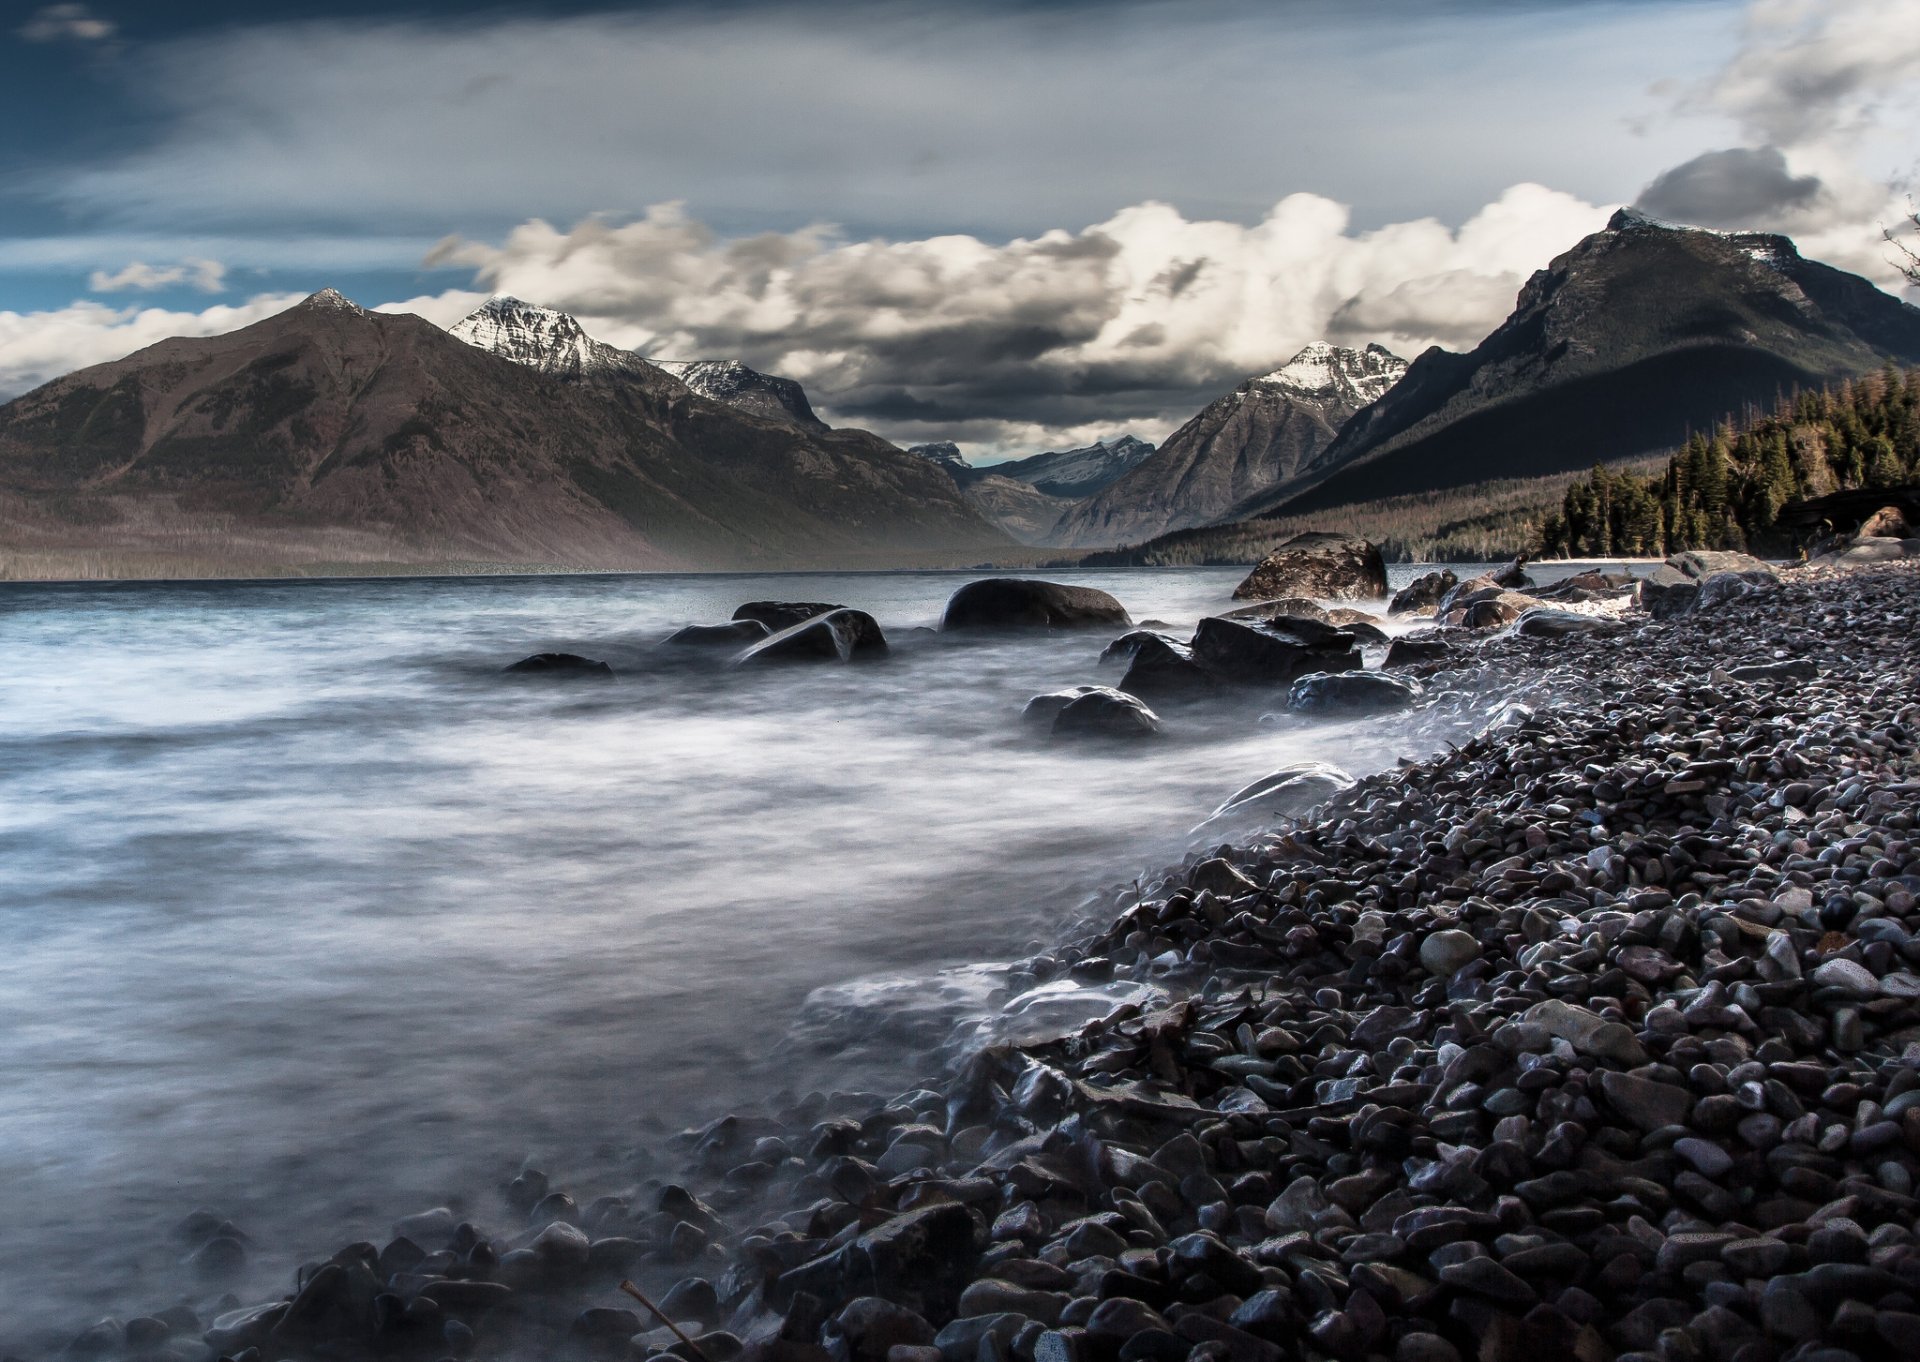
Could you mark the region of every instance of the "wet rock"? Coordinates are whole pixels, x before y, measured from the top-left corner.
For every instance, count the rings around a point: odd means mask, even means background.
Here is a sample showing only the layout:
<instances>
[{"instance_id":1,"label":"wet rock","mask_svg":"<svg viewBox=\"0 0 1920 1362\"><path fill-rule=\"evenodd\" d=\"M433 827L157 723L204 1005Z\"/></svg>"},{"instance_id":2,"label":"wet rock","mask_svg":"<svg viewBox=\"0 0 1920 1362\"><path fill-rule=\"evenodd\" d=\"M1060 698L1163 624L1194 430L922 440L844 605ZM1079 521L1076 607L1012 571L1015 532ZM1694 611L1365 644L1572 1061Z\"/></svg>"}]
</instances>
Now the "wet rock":
<instances>
[{"instance_id":1,"label":"wet rock","mask_svg":"<svg viewBox=\"0 0 1920 1362\"><path fill-rule=\"evenodd\" d=\"M1207 695L1216 690L1218 683L1215 676L1197 664L1189 647L1150 635L1151 641L1141 642L1118 688L1149 702L1175 701Z\"/></svg>"},{"instance_id":2,"label":"wet rock","mask_svg":"<svg viewBox=\"0 0 1920 1362\"><path fill-rule=\"evenodd\" d=\"M1234 829L1262 825L1280 818L1304 814L1355 784L1352 775L1326 763L1302 763L1283 768L1234 792L1193 831L1196 836L1210 831L1222 836Z\"/></svg>"},{"instance_id":3,"label":"wet rock","mask_svg":"<svg viewBox=\"0 0 1920 1362\"><path fill-rule=\"evenodd\" d=\"M1515 633L1525 637L1542 638L1562 638L1577 634L1592 635L1609 635L1621 632L1622 627L1618 622L1597 616L1556 609L1534 608L1520 614L1514 624Z\"/></svg>"},{"instance_id":4,"label":"wet rock","mask_svg":"<svg viewBox=\"0 0 1920 1362\"><path fill-rule=\"evenodd\" d=\"M1311 672L1345 671L1363 665L1352 634L1330 629L1312 638L1271 625L1253 626L1211 616L1198 622L1192 645L1192 661L1213 675L1229 682L1252 685L1283 685Z\"/></svg>"},{"instance_id":5,"label":"wet rock","mask_svg":"<svg viewBox=\"0 0 1920 1362\"><path fill-rule=\"evenodd\" d=\"M1686 1090L1631 1073L1604 1071L1598 1075L1601 1090L1612 1107L1641 1130L1649 1132L1684 1123L1692 1107L1692 1100Z\"/></svg>"},{"instance_id":6,"label":"wet rock","mask_svg":"<svg viewBox=\"0 0 1920 1362\"><path fill-rule=\"evenodd\" d=\"M1448 660L1457 651L1441 638L1410 635L1396 638L1391 642L1382 665L1386 670Z\"/></svg>"},{"instance_id":7,"label":"wet rock","mask_svg":"<svg viewBox=\"0 0 1920 1362\"><path fill-rule=\"evenodd\" d=\"M1291 595L1321 600L1384 599L1387 593L1385 566L1378 548L1357 536L1307 531L1285 542L1263 559L1233 592L1236 600L1262 600Z\"/></svg>"},{"instance_id":8,"label":"wet rock","mask_svg":"<svg viewBox=\"0 0 1920 1362\"><path fill-rule=\"evenodd\" d=\"M1411 681L1377 672L1351 671L1339 673L1313 673L1295 681L1289 691L1288 704L1290 709L1311 712L1373 712L1407 708L1414 704L1421 694L1420 686Z\"/></svg>"},{"instance_id":9,"label":"wet rock","mask_svg":"<svg viewBox=\"0 0 1920 1362\"><path fill-rule=\"evenodd\" d=\"M763 624L769 634L779 633L817 617L847 607L841 604L769 601L756 601L742 604L733 612L732 619L736 621L748 621Z\"/></svg>"},{"instance_id":10,"label":"wet rock","mask_svg":"<svg viewBox=\"0 0 1920 1362\"><path fill-rule=\"evenodd\" d=\"M740 649L766 639L773 631L762 620L742 618L724 624L710 625L688 625L676 631L662 641L667 645L682 647L724 649Z\"/></svg>"},{"instance_id":11,"label":"wet rock","mask_svg":"<svg viewBox=\"0 0 1920 1362\"><path fill-rule=\"evenodd\" d=\"M1441 600L1459 582L1456 574L1446 568L1420 575L1393 596L1388 609L1390 615L1412 614L1417 615L1431 615L1435 613Z\"/></svg>"},{"instance_id":12,"label":"wet rock","mask_svg":"<svg viewBox=\"0 0 1920 1362\"><path fill-rule=\"evenodd\" d=\"M734 665L747 666L812 662L849 662L870 660L886 656L889 648L877 622L863 611L838 608L771 635L738 655Z\"/></svg>"},{"instance_id":13,"label":"wet rock","mask_svg":"<svg viewBox=\"0 0 1920 1362\"><path fill-rule=\"evenodd\" d=\"M1057 711L1050 730L1054 737L1132 739L1151 737L1159 733L1162 725L1158 715L1137 697L1110 688L1092 687L1071 699Z\"/></svg>"},{"instance_id":14,"label":"wet rock","mask_svg":"<svg viewBox=\"0 0 1920 1362\"><path fill-rule=\"evenodd\" d=\"M1032 628L1069 629L1132 624L1127 612L1116 599L1104 591L1029 579L995 578L972 582L960 588L949 600L940 626L942 630Z\"/></svg>"}]
</instances>

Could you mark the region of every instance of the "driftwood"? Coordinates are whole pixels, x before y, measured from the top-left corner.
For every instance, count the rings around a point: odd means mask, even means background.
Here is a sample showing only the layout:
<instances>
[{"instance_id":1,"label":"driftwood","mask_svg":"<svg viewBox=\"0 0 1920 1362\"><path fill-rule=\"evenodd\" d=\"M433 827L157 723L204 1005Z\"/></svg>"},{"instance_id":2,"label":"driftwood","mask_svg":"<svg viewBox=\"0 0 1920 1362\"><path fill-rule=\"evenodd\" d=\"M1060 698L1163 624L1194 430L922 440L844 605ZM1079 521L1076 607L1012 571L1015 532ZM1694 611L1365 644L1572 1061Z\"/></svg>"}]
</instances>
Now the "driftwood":
<instances>
[{"instance_id":1,"label":"driftwood","mask_svg":"<svg viewBox=\"0 0 1920 1362\"><path fill-rule=\"evenodd\" d=\"M683 1344L690 1350L697 1362L712 1362L700 1347L667 1316L630 1280L623 1280L620 1284L620 1289L638 1301Z\"/></svg>"}]
</instances>

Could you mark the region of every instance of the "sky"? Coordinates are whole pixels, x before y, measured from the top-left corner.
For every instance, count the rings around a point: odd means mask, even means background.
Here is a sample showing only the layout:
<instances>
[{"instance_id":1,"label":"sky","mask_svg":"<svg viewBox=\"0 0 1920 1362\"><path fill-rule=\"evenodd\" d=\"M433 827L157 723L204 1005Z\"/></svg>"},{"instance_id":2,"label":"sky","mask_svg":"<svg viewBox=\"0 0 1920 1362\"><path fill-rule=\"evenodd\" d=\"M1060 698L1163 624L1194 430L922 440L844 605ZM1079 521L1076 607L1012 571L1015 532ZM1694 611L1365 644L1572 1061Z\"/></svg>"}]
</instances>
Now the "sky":
<instances>
[{"instance_id":1,"label":"sky","mask_svg":"<svg viewBox=\"0 0 1920 1362\"><path fill-rule=\"evenodd\" d=\"M1155 441L1240 379L1278 367L1309 340L1468 349L1505 317L1523 280L1630 202L1677 223L1789 231L1806 253L1901 289L1882 232L1903 223L1920 176L1920 32L1910 0L727 0L592 5L342 1L0 3L0 399L171 335L220 333L270 314L321 287L448 325L496 292L570 311L598 338L663 359L731 357L802 381L825 416L905 443L952 438L980 462L1129 432Z\"/></svg>"}]
</instances>

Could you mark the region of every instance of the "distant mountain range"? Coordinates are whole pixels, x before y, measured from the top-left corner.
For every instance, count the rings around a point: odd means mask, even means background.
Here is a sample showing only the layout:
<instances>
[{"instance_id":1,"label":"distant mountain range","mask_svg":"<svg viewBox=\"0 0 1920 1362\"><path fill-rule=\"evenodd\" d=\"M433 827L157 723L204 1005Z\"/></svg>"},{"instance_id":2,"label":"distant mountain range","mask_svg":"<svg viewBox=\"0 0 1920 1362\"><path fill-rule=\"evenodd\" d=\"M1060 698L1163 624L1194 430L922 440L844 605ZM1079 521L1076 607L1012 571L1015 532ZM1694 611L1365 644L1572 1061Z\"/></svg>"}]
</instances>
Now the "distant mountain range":
<instances>
[{"instance_id":1,"label":"distant mountain range","mask_svg":"<svg viewBox=\"0 0 1920 1362\"><path fill-rule=\"evenodd\" d=\"M973 467L954 442L935 442L912 446L907 450L943 468L984 515L1023 543L1038 545L1057 543L1057 525L1074 507L1078 499L1096 493L1152 456L1156 447L1128 434L1080 448L1045 453L985 466Z\"/></svg>"},{"instance_id":2,"label":"distant mountain range","mask_svg":"<svg viewBox=\"0 0 1920 1362\"><path fill-rule=\"evenodd\" d=\"M331 290L227 337L168 340L118 361L73 373L0 407L0 569L118 576L311 565L495 563L617 568L931 565L1016 556L1020 545L1168 545L1182 562L1264 541L1260 527L1392 498L1422 506L1499 479L1537 479L1658 454L1742 411L1893 362L1920 363L1920 311L1855 276L1802 258L1786 237L1677 228L1625 211L1529 279L1510 318L1467 355L1431 348L1410 365L1378 346L1310 345L1277 370L1242 381L1156 447L1129 436L976 469L951 442L900 449L865 431L828 429L798 383L725 360L656 363L590 337L572 316L498 297L446 332L414 316L370 314Z\"/></svg>"},{"instance_id":3,"label":"distant mountain range","mask_svg":"<svg viewBox=\"0 0 1920 1362\"><path fill-rule=\"evenodd\" d=\"M1175 432L1154 454L1068 512L1055 529L1053 542L1077 546L1134 542L1229 516L1244 502L1283 493L1334 440L1346 421L1388 392L1408 370L1408 363L1376 344L1357 350L1314 342L1278 370L1248 380L1207 407Z\"/></svg>"},{"instance_id":4,"label":"distant mountain range","mask_svg":"<svg viewBox=\"0 0 1920 1362\"><path fill-rule=\"evenodd\" d=\"M237 571L253 565L501 563L632 569L970 562L1014 548L940 470L864 431L835 431L714 401L643 359L592 340L566 315L498 299L448 333L416 316L369 313L328 289L281 314L222 337L168 340L116 362L78 371L0 407L0 503L8 517L4 551L84 564L79 571Z\"/></svg>"}]
</instances>

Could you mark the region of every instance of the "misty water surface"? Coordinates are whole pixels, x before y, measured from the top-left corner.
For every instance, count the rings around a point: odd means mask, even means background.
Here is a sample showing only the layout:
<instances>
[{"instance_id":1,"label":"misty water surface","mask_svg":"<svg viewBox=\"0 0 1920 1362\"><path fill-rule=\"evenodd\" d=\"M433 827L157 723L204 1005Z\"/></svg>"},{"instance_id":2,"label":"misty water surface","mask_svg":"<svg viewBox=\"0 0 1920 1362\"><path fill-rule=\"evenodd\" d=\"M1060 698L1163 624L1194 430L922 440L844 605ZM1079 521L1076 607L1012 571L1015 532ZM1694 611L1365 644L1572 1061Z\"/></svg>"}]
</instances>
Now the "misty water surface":
<instances>
[{"instance_id":1,"label":"misty water surface","mask_svg":"<svg viewBox=\"0 0 1920 1362\"><path fill-rule=\"evenodd\" d=\"M597 577L0 588L0 1185L6 1188L0 1271L9 1325L20 1335L165 1305L185 1289L168 1228L200 1206L237 1221L260 1244L252 1290L284 1289L292 1264L450 1199L475 1207L528 1157L577 1194L611 1190L633 1142L790 1089L899 1086L922 1064L871 1011L835 1030L841 1004L930 997L916 981L955 963L1012 958L1060 932L1086 894L1180 856L1186 831L1229 792L1281 764L1314 756L1367 770L1399 753L1394 723L1259 727L1253 717L1175 723L1168 739L1118 753L1049 746L1017 717L1033 693L1118 675L1096 665L1106 632L967 642L926 632L962 576ZM755 673L672 663L655 640L757 598L832 600L873 611L896 645L887 663ZM1239 569L1061 574L1115 591L1135 615L1181 625L1226 605ZM602 656L622 673L605 685L536 684L499 676L500 666L542 648Z\"/></svg>"}]
</instances>

